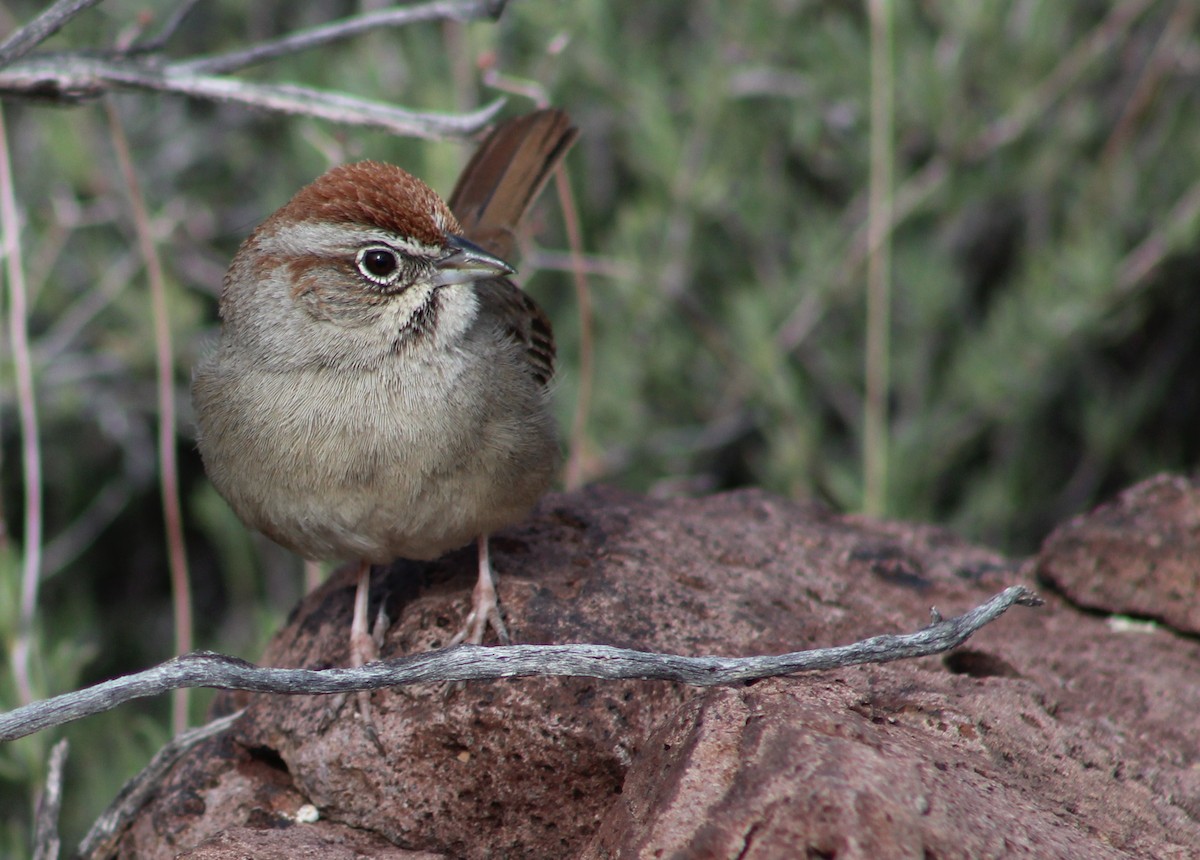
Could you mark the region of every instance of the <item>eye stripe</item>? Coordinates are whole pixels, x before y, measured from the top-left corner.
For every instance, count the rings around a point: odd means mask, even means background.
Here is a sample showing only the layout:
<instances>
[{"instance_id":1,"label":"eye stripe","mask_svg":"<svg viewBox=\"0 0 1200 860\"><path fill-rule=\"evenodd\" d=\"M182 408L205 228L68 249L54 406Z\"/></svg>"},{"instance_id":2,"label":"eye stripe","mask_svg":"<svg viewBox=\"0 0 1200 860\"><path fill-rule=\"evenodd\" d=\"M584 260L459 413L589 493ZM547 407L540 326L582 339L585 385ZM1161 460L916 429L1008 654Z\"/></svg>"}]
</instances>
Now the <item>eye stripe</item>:
<instances>
[{"instance_id":1,"label":"eye stripe","mask_svg":"<svg viewBox=\"0 0 1200 860\"><path fill-rule=\"evenodd\" d=\"M408 256L418 258L426 258L432 260L440 259L447 252L444 247L424 244L408 238L396 238L391 244L394 249Z\"/></svg>"}]
</instances>

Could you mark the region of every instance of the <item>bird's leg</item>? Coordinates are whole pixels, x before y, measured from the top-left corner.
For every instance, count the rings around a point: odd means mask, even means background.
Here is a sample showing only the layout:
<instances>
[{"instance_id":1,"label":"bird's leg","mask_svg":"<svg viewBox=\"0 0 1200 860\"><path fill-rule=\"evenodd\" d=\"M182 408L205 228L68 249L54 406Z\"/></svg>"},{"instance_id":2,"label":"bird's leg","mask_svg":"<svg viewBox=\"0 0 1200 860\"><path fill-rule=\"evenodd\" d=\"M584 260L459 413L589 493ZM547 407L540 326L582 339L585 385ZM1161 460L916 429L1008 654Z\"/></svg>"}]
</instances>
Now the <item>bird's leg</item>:
<instances>
[{"instance_id":1,"label":"bird's leg","mask_svg":"<svg viewBox=\"0 0 1200 860\"><path fill-rule=\"evenodd\" d=\"M368 619L371 573L371 564L365 560L359 562L358 574L350 635L350 658L351 666L356 668L379 659L379 646L376 640L372 637Z\"/></svg>"},{"instance_id":2,"label":"bird's leg","mask_svg":"<svg viewBox=\"0 0 1200 860\"><path fill-rule=\"evenodd\" d=\"M371 564L364 560L358 562L355 595L349 641L349 663L352 668L357 668L378 659L381 641L370 634L367 618L371 575ZM363 690L353 694L358 702L358 713L367 732L376 745L380 745L371 714L370 691ZM331 699L328 719L330 723L342 709L351 694L341 693Z\"/></svg>"},{"instance_id":3,"label":"bird's leg","mask_svg":"<svg viewBox=\"0 0 1200 860\"><path fill-rule=\"evenodd\" d=\"M448 644L452 646L465 642L473 644L482 644L486 629L489 624L496 630L500 643L507 644L510 640L508 633L500 614L498 598L493 574L490 563L489 544L489 536L485 534L478 537L478 577L473 593L472 607L462 628Z\"/></svg>"},{"instance_id":4,"label":"bird's leg","mask_svg":"<svg viewBox=\"0 0 1200 860\"><path fill-rule=\"evenodd\" d=\"M369 626L368 614L372 565L367 561L361 560L359 565L350 636L350 662L352 667L356 668L379 659L381 641L372 636ZM382 750L382 746L375 728L370 699L370 690L361 690L356 694L359 715L367 733L377 747ZM344 700L340 700L335 706L339 711Z\"/></svg>"}]
</instances>

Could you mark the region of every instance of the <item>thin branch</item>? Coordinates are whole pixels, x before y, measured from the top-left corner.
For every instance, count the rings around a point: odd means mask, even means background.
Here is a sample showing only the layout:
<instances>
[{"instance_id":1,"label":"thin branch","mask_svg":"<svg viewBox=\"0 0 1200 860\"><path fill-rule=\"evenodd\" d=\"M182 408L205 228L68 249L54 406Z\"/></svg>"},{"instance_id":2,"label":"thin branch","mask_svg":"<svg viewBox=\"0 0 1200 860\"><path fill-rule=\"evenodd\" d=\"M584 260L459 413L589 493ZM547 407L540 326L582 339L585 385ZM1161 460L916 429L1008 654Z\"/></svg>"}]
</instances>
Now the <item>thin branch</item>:
<instances>
[{"instance_id":1,"label":"thin branch","mask_svg":"<svg viewBox=\"0 0 1200 860\"><path fill-rule=\"evenodd\" d=\"M938 154L894 190L889 222L874 232L866 222L857 226L837 271L829 280L839 289L850 285L862 264L874 250L873 242L890 236L953 177L956 166L977 164L989 158L998 150L1020 139L1052 110L1054 105L1093 61L1107 56L1152 4L1151 0L1134 0L1114 5L1103 20L1084 39L1076 44L1047 76L1008 112L970 140L955 155ZM796 349L807 330L795 315L778 328L775 341L784 352Z\"/></svg>"},{"instance_id":2,"label":"thin branch","mask_svg":"<svg viewBox=\"0 0 1200 860\"><path fill-rule=\"evenodd\" d=\"M0 96L50 100L69 103L95 98L112 89L120 90L168 92L206 100L239 104L252 108L317 118L345 125L375 127L400 135L434 139L468 136L488 124L504 103L501 99L469 114L453 114L409 111L390 104L290 84L258 84L216 76L180 73L171 65L161 67L149 62L76 55L45 55L31 58L15 67L0 71Z\"/></svg>"},{"instance_id":3,"label":"thin branch","mask_svg":"<svg viewBox=\"0 0 1200 860\"><path fill-rule=\"evenodd\" d=\"M566 490L576 489L584 484L587 478L586 428L590 409L594 371L593 320L591 292L585 265L579 215L565 167L561 163L554 172L555 186L568 240L569 253L567 269L572 273L578 310L580 337L579 360L579 379L565 465L563 471L563 483ZM484 81L489 87L531 99L540 109L550 105L549 94L540 82L524 80L501 74L490 65L484 72Z\"/></svg>"},{"instance_id":4,"label":"thin branch","mask_svg":"<svg viewBox=\"0 0 1200 860\"><path fill-rule=\"evenodd\" d=\"M77 297L53 320L48 322L48 328L40 334L37 345L37 359L40 366L51 366L69 349L75 345L75 339L87 330L90 323L103 311L113 303L134 277L140 265L137 255L131 252L120 254L107 270L92 286Z\"/></svg>"},{"instance_id":5,"label":"thin branch","mask_svg":"<svg viewBox=\"0 0 1200 860\"><path fill-rule=\"evenodd\" d=\"M45 787L38 797L35 813L32 860L57 860L61 844L58 829L62 800L63 772L68 750L68 741L64 737L51 750Z\"/></svg>"},{"instance_id":6,"label":"thin branch","mask_svg":"<svg viewBox=\"0 0 1200 860\"><path fill-rule=\"evenodd\" d=\"M127 823L131 821L160 787L161 780L186 752L201 742L226 730L242 715L243 711L238 711L207 724L178 734L157 753L143 770L124 785L111 805L96 819L73 856L79 860L114 857L116 842Z\"/></svg>"},{"instance_id":7,"label":"thin branch","mask_svg":"<svg viewBox=\"0 0 1200 860\"><path fill-rule=\"evenodd\" d=\"M590 286L583 263L583 243L581 235L579 214L565 168L560 163L555 172L555 182L568 239L572 272L578 309L580 333L579 352L579 380L573 417L567 462L564 471L564 486L569 491L581 487L586 481L586 453L587 429L594 378L594 329Z\"/></svg>"},{"instance_id":8,"label":"thin branch","mask_svg":"<svg viewBox=\"0 0 1200 860\"><path fill-rule=\"evenodd\" d=\"M0 45L0 68L9 65L25 55L39 44L49 38L80 12L98 4L102 0L60 0L29 23L15 32Z\"/></svg>"},{"instance_id":9,"label":"thin branch","mask_svg":"<svg viewBox=\"0 0 1200 860\"><path fill-rule=\"evenodd\" d=\"M158 32L152 37L134 42L129 49L131 53L148 54L161 51L182 25L185 20L200 0L182 0L176 8L168 14Z\"/></svg>"},{"instance_id":10,"label":"thin branch","mask_svg":"<svg viewBox=\"0 0 1200 860\"><path fill-rule=\"evenodd\" d=\"M0 222L9 296L9 329L15 369L24 483L24 525L19 628L12 649L12 663L20 701L29 702L33 699L30 669L40 577L42 544L42 490L41 455L28 328L29 311L20 240L20 227L15 198L4 117L0 109Z\"/></svg>"},{"instance_id":11,"label":"thin branch","mask_svg":"<svg viewBox=\"0 0 1200 860\"><path fill-rule=\"evenodd\" d=\"M456 115L408 111L383 102L364 100L337 93L286 84L254 84L218 74L384 28L437 20L497 19L508 0L435 0L419 5L376 11L302 31L246 49L218 55L167 62L159 52L194 4L182 2L153 39L104 51L25 54L82 10L100 0L74 0L58 3L10 38L0 49L0 96L71 103L96 98L114 89L167 92L289 114L308 116L346 125L379 127L395 134L434 139L470 136L491 121L503 101L498 101L470 114Z\"/></svg>"},{"instance_id":12,"label":"thin branch","mask_svg":"<svg viewBox=\"0 0 1200 860\"><path fill-rule=\"evenodd\" d=\"M1148 278L1169 255L1175 251L1194 234L1196 221L1200 218L1200 182L1196 182L1185 191L1171 209L1157 220L1155 229L1124 257L1117 269L1115 297L1123 298L1145 284Z\"/></svg>"},{"instance_id":13,"label":"thin branch","mask_svg":"<svg viewBox=\"0 0 1200 860\"><path fill-rule=\"evenodd\" d=\"M45 582L59 574L95 543L97 538L116 518L126 508L134 494L134 482L126 475L121 473L103 485L80 514L64 529L46 543L43 555L42 578Z\"/></svg>"},{"instance_id":14,"label":"thin branch","mask_svg":"<svg viewBox=\"0 0 1200 860\"><path fill-rule=\"evenodd\" d=\"M889 436L891 292L891 272L894 123L893 14L889 0L870 0L867 5L870 29L870 182L867 221L868 246L866 296L865 376L862 426L863 512L869 516L881 517L887 509L887 484L890 440Z\"/></svg>"},{"instance_id":15,"label":"thin branch","mask_svg":"<svg viewBox=\"0 0 1200 860\"><path fill-rule=\"evenodd\" d=\"M1014 605L1039 606L1042 600L1027 588L1014 585L963 615L945 621L934 611L932 624L913 634L882 635L850 645L771 656L736 658L710 656L688 657L585 644L483 647L468 645L405 656L352 669L339 668L320 670L261 668L241 660L210 652L197 652L170 660L151 669L0 714L0 741L7 741L111 709L133 699L152 696L183 687L202 687L282 694L336 694L412 684L538 676L573 676L612 679L670 680L697 686L720 685L798 673L933 655L954 648Z\"/></svg>"},{"instance_id":16,"label":"thin branch","mask_svg":"<svg viewBox=\"0 0 1200 860\"><path fill-rule=\"evenodd\" d=\"M1180 0L1176 5L1147 60L1133 90L1101 151L1100 164L1110 165L1124 149L1172 67L1181 63L1189 50L1190 35L1193 31L1195 18L1200 9L1192 0Z\"/></svg>"},{"instance_id":17,"label":"thin branch","mask_svg":"<svg viewBox=\"0 0 1200 860\"><path fill-rule=\"evenodd\" d=\"M588 275L618 280L635 278L637 274L636 266L630 262L606 256L581 254L576 255L572 250L565 253L552 250L534 248L527 252L523 252L523 261L528 268L536 270L546 270L573 273L577 269Z\"/></svg>"},{"instance_id":18,"label":"thin branch","mask_svg":"<svg viewBox=\"0 0 1200 860\"><path fill-rule=\"evenodd\" d=\"M1050 73L1024 95L1011 110L990 125L966 147L967 160L978 162L989 156L996 150L1020 138L1031 128L1050 114L1052 106L1059 102L1096 59L1110 56L1114 46L1124 39L1140 17L1153 6L1153 0L1127 0L1110 7L1107 15L1091 32L1086 39L1077 42Z\"/></svg>"},{"instance_id":19,"label":"thin branch","mask_svg":"<svg viewBox=\"0 0 1200 860\"><path fill-rule=\"evenodd\" d=\"M261 43L245 50L199 58L174 65L174 69L181 74L222 74L283 56L308 50L386 27L398 27L419 23L442 20L464 21L485 18L497 19L508 0L435 0L424 4L374 11L293 33L278 39Z\"/></svg>"},{"instance_id":20,"label":"thin branch","mask_svg":"<svg viewBox=\"0 0 1200 860\"><path fill-rule=\"evenodd\" d=\"M159 411L158 430L158 451L160 494L167 540L176 654L191 652L193 645L192 600L179 487L179 472L175 445L177 431L173 350L166 292L166 281L159 253L153 237L149 214L133 163L128 142L113 100L105 99L105 108L116 157L127 188L139 251L145 265L150 294L155 344L156 385ZM172 726L176 734L186 728L189 697L187 690L176 690L173 697Z\"/></svg>"}]
</instances>

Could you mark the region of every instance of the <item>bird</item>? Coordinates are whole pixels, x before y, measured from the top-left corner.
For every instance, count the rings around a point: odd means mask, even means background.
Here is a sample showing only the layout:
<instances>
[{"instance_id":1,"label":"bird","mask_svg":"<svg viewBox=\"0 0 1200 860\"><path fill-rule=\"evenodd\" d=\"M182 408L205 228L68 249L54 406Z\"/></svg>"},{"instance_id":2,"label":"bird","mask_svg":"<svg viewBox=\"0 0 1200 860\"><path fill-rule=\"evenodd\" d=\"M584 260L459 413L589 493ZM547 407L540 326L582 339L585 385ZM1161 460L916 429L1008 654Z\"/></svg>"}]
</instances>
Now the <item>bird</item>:
<instances>
[{"instance_id":1,"label":"bird","mask_svg":"<svg viewBox=\"0 0 1200 860\"><path fill-rule=\"evenodd\" d=\"M481 141L446 203L424 182L395 165L370 160L334 167L306 186L253 230L236 252L220 289L218 343L194 370L192 389L199 452L211 482L244 524L306 559L354 561L358 569L349 649L354 667L378 658L367 616L371 566L399 559L430 560L475 541L478 555L477 582L463 628L448 644L482 644L489 624L507 642L489 557L489 534L522 520L553 482L561 457L549 396L556 352L552 328L543 310L510 279L519 223L579 134L563 111L545 108L499 124Z\"/></svg>"}]
</instances>

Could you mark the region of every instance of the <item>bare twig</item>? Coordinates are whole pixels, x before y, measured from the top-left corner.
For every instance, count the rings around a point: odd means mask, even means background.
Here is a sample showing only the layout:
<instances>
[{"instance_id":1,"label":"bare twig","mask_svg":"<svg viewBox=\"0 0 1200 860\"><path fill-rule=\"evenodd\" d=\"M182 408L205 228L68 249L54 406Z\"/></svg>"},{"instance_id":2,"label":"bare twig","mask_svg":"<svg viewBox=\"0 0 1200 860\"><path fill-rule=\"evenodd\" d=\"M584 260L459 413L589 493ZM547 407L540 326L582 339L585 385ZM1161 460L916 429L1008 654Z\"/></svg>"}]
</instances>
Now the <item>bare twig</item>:
<instances>
[{"instance_id":1,"label":"bare twig","mask_svg":"<svg viewBox=\"0 0 1200 860\"><path fill-rule=\"evenodd\" d=\"M470 52L467 27L464 22L447 20L442 23L440 28L444 46L444 52L448 60L454 96L453 103L457 109L464 110L478 103L479 98L478 75L476 64Z\"/></svg>"},{"instance_id":2,"label":"bare twig","mask_svg":"<svg viewBox=\"0 0 1200 860\"><path fill-rule=\"evenodd\" d=\"M889 437L888 405L890 398L891 258L893 134L893 35L893 18L890 3L885 0L871 0L867 5L870 25L870 183L867 222L868 246L866 296L865 376L862 426L863 512L870 516L882 516L886 510Z\"/></svg>"},{"instance_id":3,"label":"bare twig","mask_svg":"<svg viewBox=\"0 0 1200 860\"><path fill-rule=\"evenodd\" d=\"M116 518L126 507L133 496L135 484L126 474L120 473L102 486L89 502L87 506L70 524L46 543L43 555L42 579L48 581L60 573L94 543L96 539Z\"/></svg>"},{"instance_id":4,"label":"bare twig","mask_svg":"<svg viewBox=\"0 0 1200 860\"><path fill-rule=\"evenodd\" d=\"M152 53L162 50L170 39L179 29L187 17L200 0L182 0L166 17L157 33L149 38L137 40L130 46L130 53Z\"/></svg>"},{"instance_id":5,"label":"bare twig","mask_svg":"<svg viewBox=\"0 0 1200 860\"><path fill-rule=\"evenodd\" d=\"M1012 110L991 124L967 146L968 159L979 162L996 150L1018 139L1049 113L1051 107L1061 99L1096 59L1110 55L1114 45L1119 44L1143 13L1153 6L1153 0L1127 0L1111 6L1106 16L1092 31L1087 38L1072 47L1049 75L1022 97Z\"/></svg>"},{"instance_id":6,"label":"bare twig","mask_svg":"<svg viewBox=\"0 0 1200 860\"><path fill-rule=\"evenodd\" d=\"M568 458L564 471L564 486L569 491L581 487L586 479L586 451L587 429L594 373L594 354L591 292L583 261L583 245L578 211L565 169L560 163L555 172L555 181L568 238L572 271L578 308L580 332L579 363L579 380L570 438Z\"/></svg>"},{"instance_id":7,"label":"bare twig","mask_svg":"<svg viewBox=\"0 0 1200 860\"><path fill-rule=\"evenodd\" d=\"M545 87L541 82L512 76L500 73L490 62L483 70L483 82L489 87L528 99L541 108L549 105L549 95Z\"/></svg>"},{"instance_id":8,"label":"bare twig","mask_svg":"<svg viewBox=\"0 0 1200 860\"><path fill-rule=\"evenodd\" d=\"M399 27L417 23L442 20L464 21L485 18L498 18L508 0L435 0L424 4L374 11L294 33L278 39L258 44L249 49L178 63L173 67L178 73L193 74L221 74L283 56L300 52L386 27Z\"/></svg>"},{"instance_id":9,"label":"bare twig","mask_svg":"<svg viewBox=\"0 0 1200 860\"><path fill-rule=\"evenodd\" d=\"M557 271L573 273L577 269L589 276L608 278L616 280L636 278L638 271L636 266L630 262L606 256L579 254L572 252L563 253L550 250L535 248L523 253L524 264L532 269Z\"/></svg>"},{"instance_id":10,"label":"bare twig","mask_svg":"<svg viewBox=\"0 0 1200 860\"><path fill-rule=\"evenodd\" d=\"M1037 606L1043 602L1032 591L1014 585L964 615L935 622L914 634L877 636L854 644L779 655L740 658L680 656L585 644L483 647L468 645L405 656L352 669L339 668L320 670L263 668L222 654L199 652L176 658L150 669L0 714L0 741L6 741L111 709L124 702L184 687L203 687L283 694L337 694L411 684L537 676L576 676L609 679L671 680L698 686L711 686L867 663L882 663L940 653L957 646L1014 605Z\"/></svg>"},{"instance_id":11,"label":"bare twig","mask_svg":"<svg viewBox=\"0 0 1200 860\"><path fill-rule=\"evenodd\" d=\"M38 364L42 366L52 365L72 346L79 335L87 330L90 323L116 299L134 277L140 264L135 253L122 253L103 275L77 297L41 333L36 344Z\"/></svg>"},{"instance_id":12,"label":"bare twig","mask_svg":"<svg viewBox=\"0 0 1200 860\"><path fill-rule=\"evenodd\" d=\"M580 335L579 360L579 379L565 465L563 471L563 483L566 490L578 489L587 479L586 427L589 414L594 371L594 350L591 294L584 257L579 215L565 167L561 164L555 169L554 180L568 240L569 253L566 268L572 273L578 310ZM484 81L492 88L530 99L541 109L550 105L549 94L541 83L503 75L491 65L484 70Z\"/></svg>"},{"instance_id":13,"label":"bare twig","mask_svg":"<svg viewBox=\"0 0 1200 860\"><path fill-rule=\"evenodd\" d=\"M80 844L74 856L79 860L114 856L115 844L126 824L133 819L158 788L163 777L186 752L201 742L226 730L243 714L239 711L177 735L157 753L145 768L125 784L111 805L97 818Z\"/></svg>"},{"instance_id":14,"label":"bare twig","mask_svg":"<svg viewBox=\"0 0 1200 860\"><path fill-rule=\"evenodd\" d=\"M341 124L376 127L401 135L436 139L468 136L488 124L503 102L498 100L478 111L460 115L409 111L387 103L356 98L338 93L287 84L257 84L222 76L226 72L376 30L433 20L467 20L499 17L508 0L435 0L419 5L374 11L295 33L246 49L217 55L168 62L159 52L193 4L185 2L170 16L158 34L145 42L86 52L26 54L81 11L100 0L60 1L0 46L0 96L71 103L96 98L114 89L169 92L201 99L236 103L255 108L322 119Z\"/></svg>"},{"instance_id":15,"label":"bare twig","mask_svg":"<svg viewBox=\"0 0 1200 860\"><path fill-rule=\"evenodd\" d=\"M134 168L127 138L111 97L104 102L115 153L126 185L140 254L145 264L150 294L155 338L155 355L158 408L158 450L160 493L167 541L173 612L176 654L188 653L193 647L191 591L179 490L179 473L175 447L176 439L175 388L173 350L166 294L166 279L154 239L144 196ZM180 688L173 695L172 728L177 733L186 729L189 692Z\"/></svg>"},{"instance_id":16,"label":"bare twig","mask_svg":"<svg viewBox=\"0 0 1200 860\"><path fill-rule=\"evenodd\" d=\"M14 192L4 116L0 109L0 224L9 295L9 332L15 368L24 483L24 523L19 626L11 657L20 701L29 703L33 699L30 667L40 578L42 543L42 493L41 456L28 329L28 304L20 237L20 228Z\"/></svg>"},{"instance_id":17,"label":"bare twig","mask_svg":"<svg viewBox=\"0 0 1200 860\"><path fill-rule=\"evenodd\" d=\"M1190 49L1189 44L1196 16L1200 10L1194 2L1180 0L1173 11L1148 58L1135 86L1101 152L1100 162L1109 166L1123 150L1173 65L1180 64Z\"/></svg>"},{"instance_id":18,"label":"bare twig","mask_svg":"<svg viewBox=\"0 0 1200 860\"><path fill-rule=\"evenodd\" d=\"M1113 5L1104 19L1089 33L1088 37L1075 45L1049 74L1005 115L989 125L965 144L953 158L944 154L937 155L895 189L888 223L874 230L866 223L857 226L832 282L839 289L851 285L863 263L874 250L873 242L889 236L952 178L960 164L974 165L989 158L998 150L1020 139L1044 117L1092 62L1111 53L1137 21L1152 5L1151 0L1131 0ZM795 314L777 330L776 342L784 352L795 349L809 328L800 325L800 318Z\"/></svg>"},{"instance_id":19,"label":"bare twig","mask_svg":"<svg viewBox=\"0 0 1200 860\"><path fill-rule=\"evenodd\" d=\"M49 760L46 783L37 800L35 814L32 860L57 860L61 844L58 829L62 800L63 772L68 750L68 741L64 738L52 748Z\"/></svg>"},{"instance_id":20,"label":"bare twig","mask_svg":"<svg viewBox=\"0 0 1200 860\"><path fill-rule=\"evenodd\" d=\"M0 69L14 62L54 34L72 18L81 12L98 4L101 0L59 0L28 24L15 32L0 45Z\"/></svg>"},{"instance_id":21,"label":"bare twig","mask_svg":"<svg viewBox=\"0 0 1200 860\"><path fill-rule=\"evenodd\" d=\"M1186 190L1168 212L1157 220L1155 229L1124 257L1118 267L1115 297L1123 298L1145 284L1149 277L1167 257L1170 253L1174 252L1187 237L1193 234L1195 223L1200 216L1200 182L1196 182Z\"/></svg>"},{"instance_id":22,"label":"bare twig","mask_svg":"<svg viewBox=\"0 0 1200 860\"><path fill-rule=\"evenodd\" d=\"M283 84L257 84L217 76L177 73L172 65L161 67L145 61L72 55L34 56L16 66L0 71L0 97L47 99L69 103L97 97L110 90L136 90L168 92L206 100L234 103L258 109L317 118L346 125L376 127L401 135L435 139L467 136L488 124L504 103L501 99L467 115L408 111L390 104L300 86Z\"/></svg>"}]
</instances>

